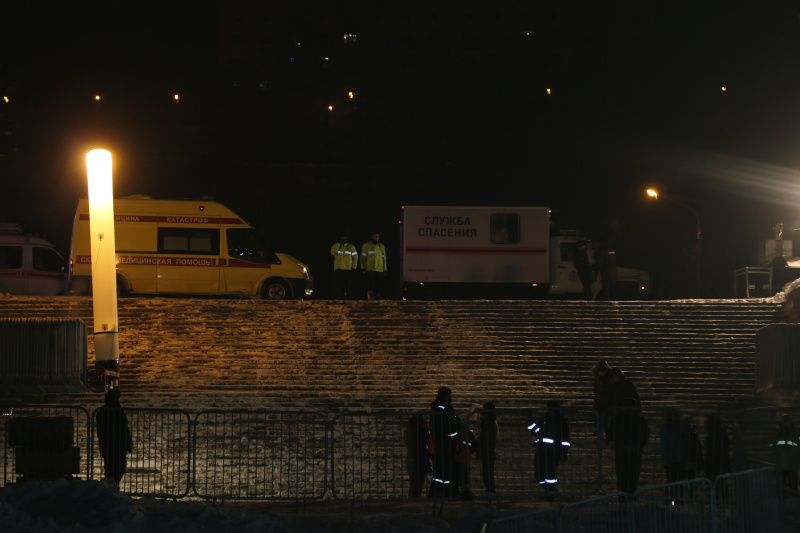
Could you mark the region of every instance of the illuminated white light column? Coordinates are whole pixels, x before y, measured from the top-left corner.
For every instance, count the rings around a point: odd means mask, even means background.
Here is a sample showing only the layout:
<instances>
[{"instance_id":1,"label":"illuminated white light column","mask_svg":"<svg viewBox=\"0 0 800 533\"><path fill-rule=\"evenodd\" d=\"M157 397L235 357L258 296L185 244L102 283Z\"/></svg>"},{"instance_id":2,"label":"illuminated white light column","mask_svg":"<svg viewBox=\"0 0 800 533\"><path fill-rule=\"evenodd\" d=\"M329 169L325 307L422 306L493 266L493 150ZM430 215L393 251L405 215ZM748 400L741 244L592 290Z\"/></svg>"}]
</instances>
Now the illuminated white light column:
<instances>
[{"instance_id":1,"label":"illuminated white light column","mask_svg":"<svg viewBox=\"0 0 800 533\"><path fill-rule=\"evenodd\" d=\"M96 149L87 153L88 192L89 200L93 307L95 354L96 361L100 364L119 363L116 269L113 193L111 153L102 149Z\"/></svg>"}]
</instances>

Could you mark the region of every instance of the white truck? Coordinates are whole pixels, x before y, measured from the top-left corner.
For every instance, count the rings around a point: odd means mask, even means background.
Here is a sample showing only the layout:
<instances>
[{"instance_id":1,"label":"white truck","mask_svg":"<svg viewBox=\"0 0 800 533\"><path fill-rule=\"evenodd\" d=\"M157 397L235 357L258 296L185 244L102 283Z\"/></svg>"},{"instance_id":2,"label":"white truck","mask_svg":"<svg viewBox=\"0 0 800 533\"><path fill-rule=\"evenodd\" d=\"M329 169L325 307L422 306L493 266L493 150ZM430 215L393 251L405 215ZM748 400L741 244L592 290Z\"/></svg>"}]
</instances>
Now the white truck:
<instances>
[{"instance_id":1,"label":"white truck","mask_svg":"<svg viewBox=\"0 0 800 533\"><path fill-rule=\"evenodd\" d=\"M581 297L583 289L573 263L577 243L583 239L579 231L564 231L551 236L549 207L466 207L444 206L404 206L402 221L402 263L401 270L402 292L404 298L518 298ZM618 299L643 299L649 294L649 277L647 272L618 266L616 291ZM593 295L597 295L601 289L599 276L593 287Z\"/></svg>"}]
</instances>

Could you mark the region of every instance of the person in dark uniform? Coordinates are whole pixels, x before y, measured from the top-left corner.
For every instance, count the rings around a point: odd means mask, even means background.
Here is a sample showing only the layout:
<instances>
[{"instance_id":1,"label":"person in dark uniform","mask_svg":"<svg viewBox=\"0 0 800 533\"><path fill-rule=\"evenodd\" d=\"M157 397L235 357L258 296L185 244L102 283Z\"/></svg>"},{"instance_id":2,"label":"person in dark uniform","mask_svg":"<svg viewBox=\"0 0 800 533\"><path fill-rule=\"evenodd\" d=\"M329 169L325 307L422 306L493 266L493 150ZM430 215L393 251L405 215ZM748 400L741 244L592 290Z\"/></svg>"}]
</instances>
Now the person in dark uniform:
<instances>
[{"instance_id":1,"label":"person in dark uniform","mask_svg":"<svg viewBox=\"0 0 800 533\"><path fill-rule=\"evenodd\" d=\"M528 429L534 436L534 443L536 447L536 452L534 462L536 479L546 492L556 492L558 482L557 469L560 462L566 459L571 445L570 440L569 424L561 414L560 403L556 401L550 401L543 417L539 421L530 421ZM552 497L548 497L548 501L552 501Z\"/></svg>"},{"instance_id":2,"label":"person in dark uniform","mask_svg":"<svg viewBox=\"0 0 800 533\"><path fill-rule=\"evenodd\" d=\"M132 439L126 415L120 403L120 391L117 387L106 392L105 399L105 405L97 410L95 417L97 434L100 453L104 461L105 477L114 480L115 484L119 484L126 471L127 465L127 454L132 451Z\"/></svg>"},{"instance_id":3,"label":"person in dark uniform","mask_svg":"<svg viewBox=\"0 0 800 533\"><path fill-rule=\"evenodd\" d=\"M617 275L617 262L616 251L607 244L603 242L598 251L598 265L601 281L601 290L599 299L605 301L617 301L616 289Z\"/></svg>"},{"instance_id":4,"label":"person in dark uniform","mask_svg":"<svg viewBox=\"0 0 800 533\"><path fill-rule=\"evenodd\" d=\"M580 281L583 287L583 298L588 301L592 300L592 287L594 279L595 269L595 265L589 241L585 238L577 242L575 254L573 262Z\"/></svg>"},{"instance_id":5,"label":"person in dark uniform","mask_svg":"<svg viewBox=\"0 0 800 533\"><path fill-rule=\"evenodd\" d=\"M456 455L461 435L461 422L452 405L452 397L451 390L447 387L439 387L436 398L430 403L431 411L429 423L429 452L432 457L433 469L433 475L429 490L429 498L451 498L459 495L461 487L461 465L456 462Z\"/></svg>"}]
</instances>

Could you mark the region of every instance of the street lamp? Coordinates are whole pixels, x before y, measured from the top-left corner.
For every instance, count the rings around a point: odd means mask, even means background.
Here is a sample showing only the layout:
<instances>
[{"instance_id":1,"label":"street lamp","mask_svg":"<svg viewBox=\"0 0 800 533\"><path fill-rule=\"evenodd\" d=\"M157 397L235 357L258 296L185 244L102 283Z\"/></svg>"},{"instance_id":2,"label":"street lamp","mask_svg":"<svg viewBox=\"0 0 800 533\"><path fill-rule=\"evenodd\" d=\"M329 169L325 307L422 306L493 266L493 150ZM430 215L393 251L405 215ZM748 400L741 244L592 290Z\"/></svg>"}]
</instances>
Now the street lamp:
<instances>
[{"instance_id":1,"label":"street lamp","mask_svg":"<svg viewBox=\"0 0 800 533\"><path fill-rule=\"evenodd\" d=\"M101 149L94 149L86 154L88 183L88 194L90 214L89 218L91 242L92 288L95 352L96 366L118 371L119 350L118 345L118 323L115 236L111 152Z\"/></svg>"},{"instance_id":2,"label":"street lamp","mask_svg":"<svg viewBox=\"0 0 800 533\"><path fill-rule=\"evenodd\" d=\"M659 193L653 189L647 189L647 195L656 200L660 198L667 200L690 211L695 217L697 231L696 232L696 295L699 299L701 295L701 240L702 234L701 229L700 218L696 210L689 206Z\"/></svg>"}]
</instances>

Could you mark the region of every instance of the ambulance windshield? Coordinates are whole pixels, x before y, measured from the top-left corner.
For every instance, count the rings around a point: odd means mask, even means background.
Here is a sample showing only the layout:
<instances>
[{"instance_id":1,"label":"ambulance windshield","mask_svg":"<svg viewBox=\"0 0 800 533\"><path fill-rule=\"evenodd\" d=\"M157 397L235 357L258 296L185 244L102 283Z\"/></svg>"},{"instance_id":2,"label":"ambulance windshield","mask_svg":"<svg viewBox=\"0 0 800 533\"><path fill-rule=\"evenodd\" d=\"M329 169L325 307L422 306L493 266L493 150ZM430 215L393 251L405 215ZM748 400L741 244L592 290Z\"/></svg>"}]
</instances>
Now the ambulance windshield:
<instances>
[{"instance_id":1,"label":"ambulance windshield","mask_svg":"<svg viewBox=\"0 0 800 533\"><path fill-rule=\"evenodd\" d=\"M231 228L226 230L228 253L231 258L235 258L254 263L265 264L280 264L280 260L266 245L258 234L256 230L251 228Z\"/></svg>"}]
</instances>

